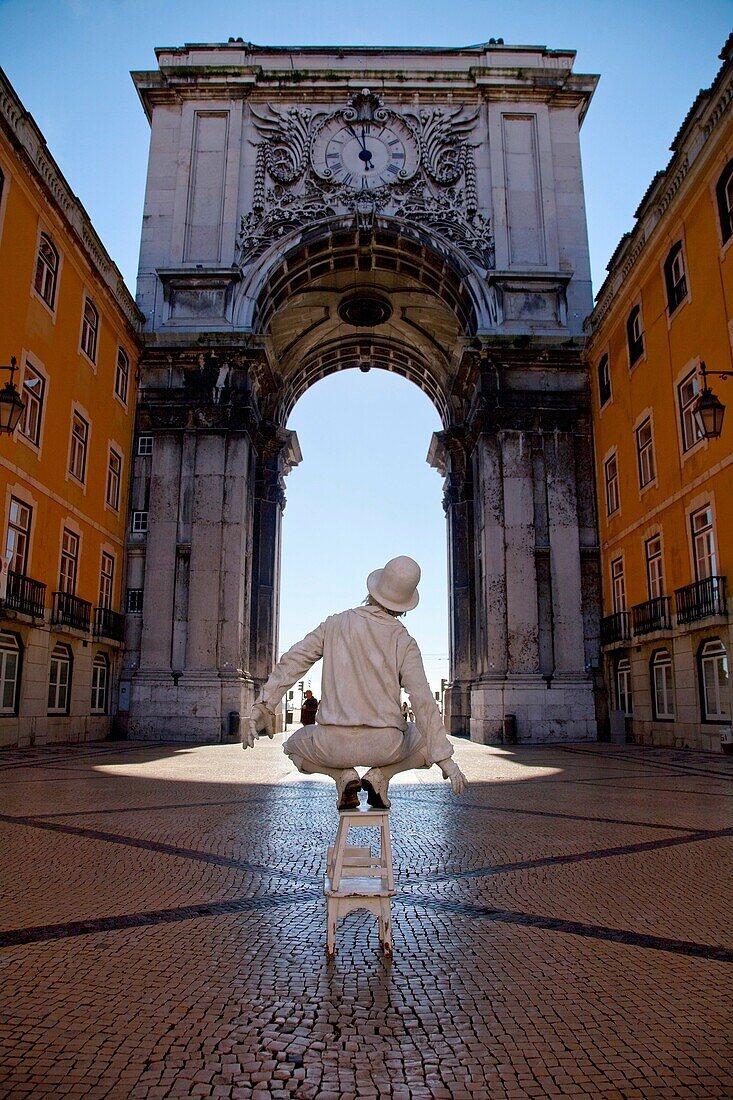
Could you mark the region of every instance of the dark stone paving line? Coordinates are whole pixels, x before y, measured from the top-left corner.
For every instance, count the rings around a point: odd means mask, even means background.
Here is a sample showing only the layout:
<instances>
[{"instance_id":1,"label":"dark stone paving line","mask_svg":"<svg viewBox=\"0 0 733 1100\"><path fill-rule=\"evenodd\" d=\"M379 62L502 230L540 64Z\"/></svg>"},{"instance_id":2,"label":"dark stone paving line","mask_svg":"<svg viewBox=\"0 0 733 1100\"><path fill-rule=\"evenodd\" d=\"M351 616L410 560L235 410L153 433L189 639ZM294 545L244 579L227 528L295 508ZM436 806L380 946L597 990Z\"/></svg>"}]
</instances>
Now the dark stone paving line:
<instances>
[{"instance_id":1,"label":"dark stone paving line","mask_svg":"<svg viewBox=\"0 0 733 1100\"><path fill-rule=\"evenodd\" d=\"M293 894L271 894L220 902L213 902L154 911L146 911L110 917L95 918L9 930L0 932L0 949L77 937L84 935L164 924L210 916L220 916L311 902L323 896L320 891L311 890Z\"/></svg>"},{"instance_id":2,"label":"dark stone paving line","mask_svg":"<svg viewBox=\"0 0 733 1100\"><path fill-rule=\"evenodd\" d=\"M154 852L207 863L254 874L280 877L296 883L304 882L312 884L319 881L317 877L256 864L199 850L190 850L162 843L80 827L64 825L60 823L39 821L32 818L16 817L0 814L0 822L24 825L28 827L51 831L109 843L118 844Z\"/></svg>"},{"instance_id":3,"label":"dark stone paving line","mask_svg":"<svg viewBox=\"0 0 733 1100\"><path fill-rule=\"evenodd\" d=\"M436 872L403 879L411 885L423 883L428 884L449 881L459 881L479 877L489 877L504 873L623 856L652 851L684 844L696 843L733 835L733 826L719 830L694 831L682 836L552 856L452 872ZM320 880L314 876L256 864L199 850L193 850L108 832L25 817L16 817L0 814L0 821L109 843L118 844L243 871L253 874L281 877L294 882L312 884Z\"/></svg>"},{"instance_id":4,"label":"dark stone paving line","mask_svg":"<svg viewBox=\"0 0 733 1100\"><path fill-rule=\"evenodd\" d=\"M733 963L733 950L719 945L712 945L636 932L628 930L513 911L501 910L479 905L448 902L430 898L408 898L398 893L394 900L400 904L418 907L449 914L488 919L493 921L554 931L637 947L674 953L725 963Z\"/></svg>"},{"instance_id":5,"label":"dark stone paving line","mask_svg":"<svg viewBox=\"0 0 733 1100\"><path fill-rule=\"evenodd\" d=\"M722 837L733 836L733 826L719 830L708 830L691 832L684 836L617 846L554 856L541 857L536 859L453 872L440 872L419 876L414 879L404 876L403 880L411 884L466 880L475 877L489 877L499 874L542 867L575 863L636 854L642 852L657 851L664 848L702 842Z\"/></svg>"},{"instance_id":6,"label":"dark stone paving line","mask_svg":"<svg viewBox=\"0 0 733 1100\"><path fill-rule=\"evenodd\" d=\"M123 815L171 810L180 811L205 807L237 806L241 809L272 801L270 796L260 798L250 797L218 801L184 802L137 807L123 807L24 815L25 819L37 821L108 815ZM473 809L508 814L544 817L554 819L645 828L655 830L689 833L694 826L676 825L606 817L599 817L513 807L503 807L495 804L475 802L461 799L456 810ZM313 801L313 795L304 792L286 796L288 801ZM411 796L410 803L435 806L435 800Z\"/></svg>"},{"instance_id":7,"label":"dark stone paving line","mask_svg":"<svg viewBox=\"0 0 733 1100\"><path fill-rule=\"evenodd\" d=\"M710 776L728 782L733 781L733 769L722 771L718 769L693 766L685 762L657 760L644 757L643 753L630 753L626 751L611 753L600 750L585 749L561 745L554 747L560 752L576 754L582 754L592 757L632 763L645 767L669 769L676 772L699 776Z\"/></svg>"},{"instance_id":8,"label":"dark stone paving line","mask_svg":"<svg viewBox=\"0 0 733 1100\"><path fill-rule=\"evenodd\" d=\"M75 938L80 936L174 923L204 917L216 917L286 906L296 906L317 901L322 897L320 891L312 890L295 894L274 894L158 910L8 930L0 933L0 949ZM661 951L725 963L733 963L733 950L720 946L640 933L628 930L539 915L492 908L471 903L450 902L398 893L393 900L408 909L416 908L458 916L483 919L516 926L552 931L641 948Z\"/></svg>"}]
</instances>

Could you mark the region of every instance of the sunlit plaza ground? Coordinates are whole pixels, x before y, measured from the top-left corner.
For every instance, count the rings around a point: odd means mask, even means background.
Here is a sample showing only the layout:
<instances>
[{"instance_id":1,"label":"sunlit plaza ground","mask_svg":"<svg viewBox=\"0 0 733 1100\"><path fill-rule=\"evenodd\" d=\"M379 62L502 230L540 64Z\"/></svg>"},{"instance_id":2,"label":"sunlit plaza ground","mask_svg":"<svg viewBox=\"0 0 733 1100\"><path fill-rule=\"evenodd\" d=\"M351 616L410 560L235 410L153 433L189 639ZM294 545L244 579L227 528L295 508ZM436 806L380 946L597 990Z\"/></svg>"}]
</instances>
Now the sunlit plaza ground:
<instances>
[{"instance_id":1,"label":"sunlit plaza ground","mask_svg":"<svg viewBox=\"0 0 733 1100\"><path fill-rule=\"evenodd\" d=\"M567 747L492 749L456 740L457 758L473 783L457 800L435 770L409 773L393 785L392 827L398 891L393 903L395 953L391 961L381 956L373 917L353 913L339 928L335 962L324 957L323 858L336 826L333 782L299 776L281 753L279 737L244 755L239 745L202 747L113 743L4 753L0 758L2 858L0 981L0 1096L6 1097L382 1097L732 1097L733 1008L733 758L596 744Z\"/></svg>"}]
</instances>

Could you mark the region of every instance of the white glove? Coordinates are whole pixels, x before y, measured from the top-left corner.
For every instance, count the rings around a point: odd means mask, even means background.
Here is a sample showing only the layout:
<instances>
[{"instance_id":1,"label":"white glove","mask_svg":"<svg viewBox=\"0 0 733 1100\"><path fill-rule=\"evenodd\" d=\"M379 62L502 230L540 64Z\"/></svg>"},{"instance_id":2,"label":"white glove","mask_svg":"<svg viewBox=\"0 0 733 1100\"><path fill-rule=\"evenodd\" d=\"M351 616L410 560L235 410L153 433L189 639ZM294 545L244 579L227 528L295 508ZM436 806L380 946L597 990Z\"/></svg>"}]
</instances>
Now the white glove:
<instances>
[{"instance_id":1,"label":"white glove","mask_svg":"<svg viewBox=\"0 0 733 1100\"><path fill-rule=\"evenodd\" d=\"M450 780L453 795L460 795L463 791L468 783L468 781L456 763L450 758L437 762L444 778Z\"/></svg>"},{"instance_id":2,"label":"white glove","mask_svg":"<svg viewBox=\"0 0 733 1100\"><path fill-rule=\"evenodd\" d=\"M254 747L257 736L260 731L264 732L272 739L275 733L275 715L262 703L258 703L253 708L244 730L242 743L243 749Z\"/></svg>"}]
</instances>

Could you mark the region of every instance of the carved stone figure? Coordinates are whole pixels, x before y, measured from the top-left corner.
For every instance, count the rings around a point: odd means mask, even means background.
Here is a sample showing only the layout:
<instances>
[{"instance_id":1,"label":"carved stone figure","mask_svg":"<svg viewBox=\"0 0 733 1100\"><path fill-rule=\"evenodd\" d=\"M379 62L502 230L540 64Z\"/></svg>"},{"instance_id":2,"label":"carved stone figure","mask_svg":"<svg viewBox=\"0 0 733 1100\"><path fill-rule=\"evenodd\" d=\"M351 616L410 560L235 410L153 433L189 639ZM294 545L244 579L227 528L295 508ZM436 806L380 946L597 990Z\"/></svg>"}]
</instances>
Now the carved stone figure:
<instances>
[{"instance_id":1,"label":"carved stone figure","mask_svg":"<svg viewBox=\"0 0 733 1100\"><path fill-rule=\"evenodd\" d=\"M427 768L436 762L455 793L460 795L467 780L452 758L453 751L426 678L419 648L398 617L417 606L420 568L411 557L399 556L368 575L366 604L331 616L285 653L264 685L260 699L251 712L242 747L253 747L258 731L274 735L276 707L287 690L323 657L322 695L316 723L296 730L284 744L284 751L302 773L325 773L336 780L339 810L357 807L359 789L365 789L370 806L389 809L388 782L396 773L415 768ZM405 721L400 704L401 687L408 693L417 722ZM356 765L370 768L361 779L356 771Z\"/></svg>"}]
</instances>

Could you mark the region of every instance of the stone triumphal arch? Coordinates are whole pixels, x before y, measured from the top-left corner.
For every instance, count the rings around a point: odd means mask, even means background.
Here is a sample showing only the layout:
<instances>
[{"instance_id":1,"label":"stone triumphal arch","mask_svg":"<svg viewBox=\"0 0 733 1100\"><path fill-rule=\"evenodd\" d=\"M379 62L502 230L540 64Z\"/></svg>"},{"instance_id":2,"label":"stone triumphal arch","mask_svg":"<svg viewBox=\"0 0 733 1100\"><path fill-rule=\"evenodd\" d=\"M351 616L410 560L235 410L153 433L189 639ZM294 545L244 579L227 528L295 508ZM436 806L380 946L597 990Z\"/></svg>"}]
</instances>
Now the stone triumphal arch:
<instances>
[{"instance_id":1,"label":"stone triumphal arch","mask_svg":"<svg viewBox=\"0 0 733 1100\"><path fill-rule=\"evenodd\" d=\"M337 370L382 368L409 378L432 399L444 425L430 443L428 460L444 478L450 584L450 681L445 701L448 728L483 741L497 740L506 714L515 714L521 740L576 739L595 735L593 679L597 644L597 557L587 381L581 358L582 322L592 306L578 134L596 79L572 73L573 53L495 43L457 49L262 48L239 40L156 51L160 70L132 74L152 129L138 290L148 332L142 369L128 564L128 644L120 699L132 737L220 738L234 727L276 658L283 479L301 457L296 435L285 427L291 408L311 384Z\"/></svg>"}]
</instances>

